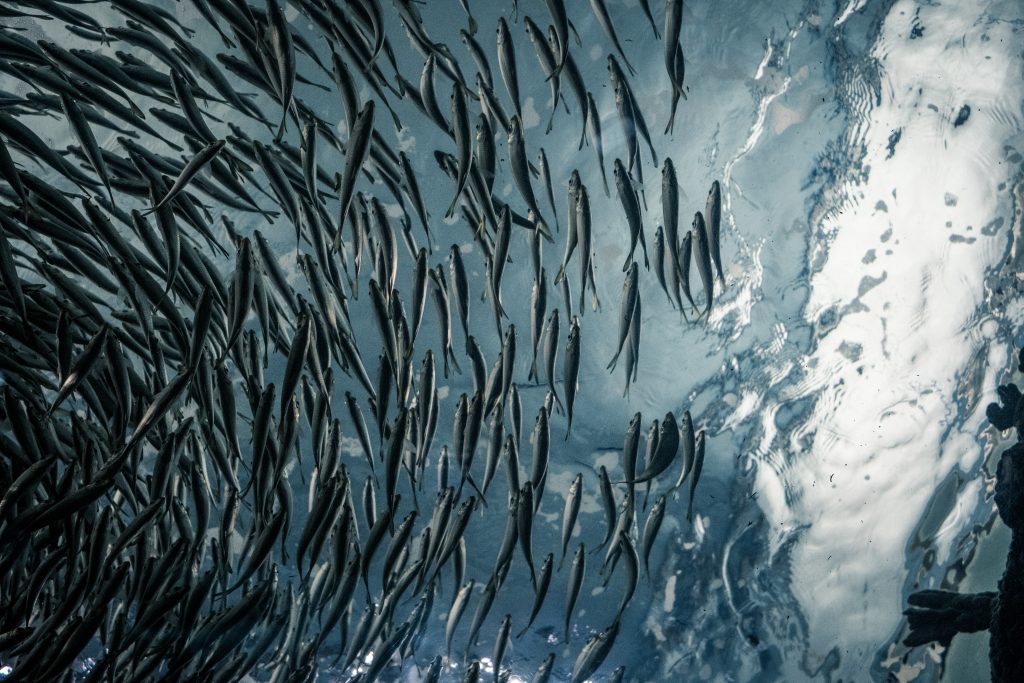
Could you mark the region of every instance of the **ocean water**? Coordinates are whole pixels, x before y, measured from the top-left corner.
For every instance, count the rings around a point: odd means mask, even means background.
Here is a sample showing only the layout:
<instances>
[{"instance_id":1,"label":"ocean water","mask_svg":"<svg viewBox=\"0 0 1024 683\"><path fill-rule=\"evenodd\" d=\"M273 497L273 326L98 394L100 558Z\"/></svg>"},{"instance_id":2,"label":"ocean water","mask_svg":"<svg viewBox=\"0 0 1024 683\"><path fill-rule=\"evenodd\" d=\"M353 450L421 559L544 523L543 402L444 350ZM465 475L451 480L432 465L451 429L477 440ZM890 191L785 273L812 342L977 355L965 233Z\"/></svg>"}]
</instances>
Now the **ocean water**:
<instances>
[{"instance_id":1,"label":"ocean water","mask_svg":"<svg viewBox=\"0 0 1024 683\"><path fill-rule=\"evenodd\" d=\"M682 35L688 89L671 135L664 135L670 94L662 52L635 0L607 2L626 55L637 71L631 82L655 140L657 167L642 144L647 246L661 220L661 160L671 156L681 185L681 228L703 204L712 180L722 182L724 286L706 323L682 319L650 271L641 270L642 338L637 381L624 397L624 369L606 370L614 349L628 231L614 188L606 198L593 148L578 149L581 112L567 88L549 134L550 95L520 18L514 21L511 4L470 2L494 75L496 92L510 110L497 65L493 28L503 15L514 35L529 159L543 147L551 165L560 229L542 254L549 281L562 259L566 212L565 181L576 168L591 192L598 310L580 307L578 263L567 268L583 349L572 433L561 413L551 418L551 459L544 500L534 526L534 556L559 551L562 508L572 477L582 472L585 492L578 528L570 546L598 547L605 530L595 474L601 465L620 481L623 433L635 411L650 420L688 409L709 440L692 523L686 520L686 496L670 494L665 522L613 648L594 681L623 664L629 681L940 680L945 657L940 647L905 649L905 598L920 588L956 588L974 571L975 545L993 520L991 456L1002 443L983 413L1007 372L1024 314L1017 288L1024 125L1024 7L1019 2L785 1L686 2ZM447 267L447 248L459 245L470 276L472 330L489 365L502 349L489 304L481 300L484 264L467 223L443 218L455 184L437 170L433 150L455 153L454 146L408 102L393 102L404 127L397 131L378 105L378 130L411 158L427 201L437 248L430 261ZM578 649L614 617L626 578L620 567L604 587L598 571L603 551L590 559L568 646L561 642L566 570L556 573L544 608L528 634L514 641L504 663L514 681L528 681L547 652L557 653L554 680L569 680ZM503 288L506 310L519 338L515 381L524 402L520 462L529 472L531 430L546 388L529 382L531 278L526 232L516 228ZM611 45L583 0L566 0L580 41L571 48L600 112L607 169L627 152L605 64ZM500 472L485 509L475 514L466 532L467 574L482 587L491 573L504 526L506 487ZM500 616L511 612L518 632L533 600L525 564L518 555L471 654L488 665ZM449 45L470 81L476 69L457 32L467 21L458 1L432 0L418 7L432 39ZM452 444L452 416L458 395L473 390L461 329L454 319L451 330L463 373L438 378L441 413L434 444ZM453 586L447 580L416 658L386 672L394 680L416 681L433 655L444 651L444 623ZM266 232L296 288L305 287L291 226L233 213L239 232ZM366 295L349 302L360 348L372 378L380 342ZM389 3L384 3L388 33L404 76L416 84L422 65ZM337 95L301 85L296 91L345 138L344 109ZM211 53L225 50L188 1L165 4ZM501 134L496 194L525 213L509 172ZM437 319L430 301L414 357L439 348ZM353 438L345 450L355 492L369 473ZM25 22L30 37L48 35L82 47L55 22ZM430 469L422 491L419 529L427 522L436 484ZM305 465L290 473L298 511L306 510ZM546 3L519 1L519 13L547 26ZM411 293L411 259L401 245L398 290ZM969 680L984 679L983 660L950 667ZM68 132L51 121L42 129L55 146L70 144ZM358 385L342 375L335 387L335 413L343 414L344 392ZM347 680L348 673L330 669L330 643L317 680ZM477 599L473 598L455 640L461 656ZM344 160L321 144L323 167L340 171ZM302 56L299 71L323 83L330 81ZM100 3L93 16L120 25L123 18ZM651 490L652 501L674 481L675 466ZM447 116L449 84L438 76L438 101ZM306 19L289 8L292 25L314 34ZM447 675L460 681L464 665L457 656ZM228 122L231 110L212 104L207 110ZM541 207L552 222L543 188L534 181ZM548 306L562 306L558 288L548 289ZM100 144L117 149L113 133ZM267 377L284 370L278 358Z\"/></svg>"}]
</instances>

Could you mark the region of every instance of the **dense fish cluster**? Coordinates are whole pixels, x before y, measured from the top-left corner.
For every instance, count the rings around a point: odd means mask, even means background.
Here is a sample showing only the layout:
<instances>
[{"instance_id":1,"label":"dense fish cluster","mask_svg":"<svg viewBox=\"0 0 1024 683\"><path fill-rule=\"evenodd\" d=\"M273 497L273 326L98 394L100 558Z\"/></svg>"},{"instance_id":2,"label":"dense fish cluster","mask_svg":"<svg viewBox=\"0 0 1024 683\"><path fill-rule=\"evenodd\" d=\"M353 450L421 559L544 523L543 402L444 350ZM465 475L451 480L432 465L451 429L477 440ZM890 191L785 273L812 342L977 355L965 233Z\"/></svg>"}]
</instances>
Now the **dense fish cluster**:
<instances>
[{"instance_id":1,"label":"dense fish cluster","mask_svg":"<svg viewBox=\"0 0 1024 683\"><path fill-rule=\"evenodd\" d=\"M681 1L639 4L661 46L671 102L639 102L630 85L631 66L604 0L589 2L613 52L606 59L623 144L604 144L601 113L574 57L580 43L564 0L514 4L491 37L465 8L464 55L431 37L431 20L454 10L402 0L268 0L190 0L196 25L185 25L169 7L137 0L27 0L4 7L0 41L0 404L0 660L9 681L282 681L393 680L414 669L420 681L508 679L513 643L532 638L558 647L542 660L515 663L531 680L624 680L624 668L601 672L635 598L660 590L648 577L667 507L693 504L707 441L688 411L645 423L639 412L625 428L620 470L595 467L567 448L587 340L586 309L598 309L598 275L617 278L618 264L597 263L594 231L622 230L629 245L610 372L623 360L627 395L641 357L641 279L653 272L672 305L696 324L711 312L716 282L725 283L721 253L722 191L717 181L685 230L674 162L659 155L643 110L664 105L670 133L680 99L685 98ZM520 82L542 78L552 97L546 132L566 126L594 149L567 178L554 178L538 132L527 135ZM595 581L614 591L604 628L574 633L575 617ZM413 111L445 144L415 157L399 143ZM606 523L599 547L575 543L583 501L599 501ZM492 572L471 575L466 562L480 533L501 539ZM542 506L561 515L560 543L534 542L533 528ZM566 492L546 487L551 462L585 465ZM470 375L473 389L445 406L437 376ZM661 167L661 216L647 206L643 179ZM557 633L537 628L537 617L551 601L564 601ZM511 271L532 275L530 300L502 290ZM304 99L317 93L343 106L340 126ZM622 214L593 215L590 192L613 194ZM66 44L26 36L32 21L67 35ZM518 610L501 616L490 609L500 592L516 594ZM192 35L215 30L223 51L209 55ZM525 350L511 316L529 317L529 348ZM565 240L558 262L545 258L546 243ZM422 646L443 625L444 647ZM691 265L696 267L704 297L691 288ZM74 144L55 148L47 139L64 135ZM411 73L403 49L423 67ZM483 348L501 348L488 363Z\"/></svg>"}]
</instances>

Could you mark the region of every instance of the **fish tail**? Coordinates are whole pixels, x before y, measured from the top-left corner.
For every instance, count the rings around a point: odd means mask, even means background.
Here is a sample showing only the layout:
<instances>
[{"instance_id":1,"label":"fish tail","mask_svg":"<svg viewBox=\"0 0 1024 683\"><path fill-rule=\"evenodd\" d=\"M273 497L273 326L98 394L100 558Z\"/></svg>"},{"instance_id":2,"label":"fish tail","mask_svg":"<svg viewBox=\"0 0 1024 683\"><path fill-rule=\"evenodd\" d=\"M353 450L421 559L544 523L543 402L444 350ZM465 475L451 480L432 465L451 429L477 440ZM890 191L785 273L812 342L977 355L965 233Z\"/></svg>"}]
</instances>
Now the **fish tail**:
<instances>
[{"instance_id":1,"label":"fish tail","mask_svg":"<svg viewBox=\"0 0 1024 683\"><path fill-rule=\"evenodd\" d=\"M450 361L455 370L458 374L462 374L462 371L455 357L454 350L449 347L447 353L450 354Z\"/></svg>"}]
</instances>

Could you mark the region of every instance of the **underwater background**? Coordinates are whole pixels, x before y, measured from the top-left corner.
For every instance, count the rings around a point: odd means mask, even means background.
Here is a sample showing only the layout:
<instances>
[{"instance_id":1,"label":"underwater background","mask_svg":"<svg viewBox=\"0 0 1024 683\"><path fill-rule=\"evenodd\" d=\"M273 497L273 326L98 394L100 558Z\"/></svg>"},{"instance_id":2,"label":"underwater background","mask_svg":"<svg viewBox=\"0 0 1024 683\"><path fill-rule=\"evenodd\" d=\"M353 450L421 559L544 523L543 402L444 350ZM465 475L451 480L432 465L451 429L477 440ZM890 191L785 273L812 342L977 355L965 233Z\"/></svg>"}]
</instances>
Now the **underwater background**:
<instances>
[{"instance_id":1,"label":"underwater background","mask_svg":"<svg viewBox=\"0 0 1024 683\"><path fill-rule=\"evenodd\" d=\"M994 590L1008 543L992 504L993 455L1004 440L984 415L1024 338L1020 232L1024 179L1024 7L1018 1L686 1L680 43L685 53L687 90L671 134L665 134L671 90L658 43L636 0L606 0L618 37L636 75L629 80L654 138L655 165L642 141L647 248L661 219L661 160L670 156L678 174L683 227L716 179L722 187L722 253L726 283L706 320L684 319L649 271L641 269L642 331L637 378L627 391L622 369L606 369L615 349L628 230L613 186L606 197L592 145L579 146L582 121L576 100L558 106L550 133L551 95L522 26L525 14L547 26L547 5L539 0L504 3L476 0L470 6L502 97L492 31L504 16L516 41L527 157L547 153L560 228L542 255L549 280L560 267L566 223L566 180L575 168L591 191L597 309L580 305L578 265L567 268L583 348L571 434L564 414L552 414L547 492L533 523L534 557L559 550L563 507L572 479L581 472L585 491L566 566L577 543L596 549L606 534L597 473L602 465L619 483L624 431L636 411L651 419L688 410L707 437L706 456L689 523L686 488L670 494L671 481L654 481L649 497L667 494L665 519L644 574L596 682L621 664L632 681L986 680L987 634L959 635L950 647L904 648L906 597L919 589ZM469 225L459 216L444 218L454 185L435 162L434 149L454 153L453 142L406 100L391 99L401 130L377 107L377 130L412 162L431 218L435 262L447 269L447 249L458 244L471 282L471 328L488 365L503 349L481 287L486 267ZM553 679L569 681L579 647L614 617L626 578L620 569L605 586L594 554L576 608L570 645L561 643L566 570L555 574L547 601L527 636L513 640L504 663L513 681L528 681L548 652L558 653ZM548 386L529 381L532 271L525 232L517 227L502 287L506 313L520 336L515 380L524 408L519 462L528 465L531 429ZM606 67L611 46L587 2L566 0L579 42L571 50L601 115L605 165L628 154ZM502 540L505 486L502 476L465 531L466 576L485 584ZM225 209L240 234L262 230L293 287L306 287L290 223ZM456 0L428 0L417 7L434 41L449 45L471 82L476 68L459 35L468 18ZM452 333L462 371L443 378L437 346L439 418L433 447L453 443L452 416L459 394L474 392L462 331L453 319ZM534 600L525 566L518 558L474 649L486 672L499 617L522 614ZM444 653L449 581L411 663L388 670L384 680L417 681L433 655ZM348 304L369 374L376 376L379 337L363 288ZM381 2L396 61L414 84L423 64L389 2ZM296 93L347 140L346 113L337 92L298 83ZM191 42L212 54L226 50L191 2L160 4L196 33ZM31 39L114 52L65 32L60 21L9 19ZM295 497L291 544L310 510L307 461L290 473ZM369 474L358 440L347 430L343 450L355 493ZM75 143L64 122L37 116L34 130L57 150ZM496 197L516 202L503 135L499 134ZM258 137L267 131L212 101L203 110ZM398 286L408 300L413 259L399 247ZM337 372L333 395L339 415L356 381ZM440 336L431 301L420 331L424 350ZM317 681L349 680L328 666L337 654L327 642ZM428 467L419 522L425 524L438 485ZM104 26L123 23L122 16L98 2L87 11ZM324 145L319 163L340 173L345 158ZM309 20L285 5L291 26L317 36ZM0 73L0 89L22 95L29 86ZM330 83L302 54L298 73ZM115 150L117 133L96 129L100 147ZM437 88L441 111L448 117L449 83ZM272 356L267 377L281 375L285 358ZM446 675L461 681L462 661L453 661ZM396 225L402 209L380 197ZM548 306L561 304L561 292L550 287ZM159 139L138 142L163 152Z\"/></svg>"}]
</instances>

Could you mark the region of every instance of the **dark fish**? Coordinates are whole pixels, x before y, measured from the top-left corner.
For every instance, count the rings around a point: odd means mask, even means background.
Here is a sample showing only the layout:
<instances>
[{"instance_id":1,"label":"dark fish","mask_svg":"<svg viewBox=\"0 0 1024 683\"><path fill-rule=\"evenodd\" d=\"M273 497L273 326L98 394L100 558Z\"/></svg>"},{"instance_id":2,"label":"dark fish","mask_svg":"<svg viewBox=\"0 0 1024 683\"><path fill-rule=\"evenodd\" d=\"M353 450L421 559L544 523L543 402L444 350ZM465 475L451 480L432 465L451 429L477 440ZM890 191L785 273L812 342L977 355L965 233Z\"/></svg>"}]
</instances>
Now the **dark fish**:
<instances>
[{"instance_id":1,"label":"dark fish","mask_svg":"<svg viewBox=\"0 0 1024 683\"><path fill-rule=\"evenodd\" d=\"M450 283L454 291L456 307L464 336L468 341L469 333L469 304L470 300L469 283L465 267L462 260L459 245L453 244L449 252Z\"/></svg>"},{"instance_id":2,"label":"dark fish","mask_svg":"<svg viewBox=\"0 0 1024 683\"><path fill-rule=\"evenodd\" d=\"M555 57L552 52L550 44L547 42L544 31L527 16L524 19L524 27L530 40L534 47L541 69L549 83L551 94L551 113L544 133L550 133L553 126L553 122L560 98L560 79L554 75L555 67Z\"/></svg>"},{"instance_id":3,"label":"dark fish","mask_svg":"<svg viewBox=\"0 0 1024 683\"><path fill-rule=\"evenodd\" d=\"M466 88L457 80L454 85L451 98L452 108L452 124L458 157L457 161L458 176L456 180L456 190L455 195L446 213L446 217L453 216L457 203L465 188L471 172L473 141L470 131L470 122Z\"/></svg>"},{"instance_id":4,"label":"dark fish","mask_svg":"<svg viewBox=\"0 0 1024 683\"><path fill-rule=\"evenodd\" d=\"M575 662L571 683L582 683L589 678L603 663L611 649L617 636L620 623L617 619L612 625L590 638L581 651Z\"/></svg>"},{"instance_id":5,"label":"dark fish","mask_svg":"<svg viewBox=\"0 0 1024 683\"><path fill-rule=\"evenodd\" d=\"M511 614L506 614L502 619L499 625L498 633L496 638L494 652L492 659L494 683L498 683L501 675L501 669L509 643L511 627Z\"/></svg>"},{"instance_id":6,"label":"dark fish","mask_svg":"<svg viewBox=\"0 0 1024 683\"><path fill-rule=\"evenodd\" d=\"M503 18L499 18L496 35L498 60L501 74L509 95L512 100L516 114L521 121L522 112L514 45L507 24Z\"/></svg>"},{"instance_id":7,"label":"dark fish","mask_svg":"<svg viewBox=\"0 0 1024 683\"><path fill-rule=\"evenodd\" d=\"M606 369L614 370L617 361L630 333L633 318L636 313L639 297L638 264L632 262L623 284L619 318L619 326L615 352L611 360L607 365Z\"/></svg>"},{"instance_id":8,"label":"dark fish","mask_svg":"<svg viewBox=\"0 0 1024 683\"><path fill-rule=\"evenodd\" d=\"M707 226L701 213L696 212L691 229L692 240L695 247L694 255L700 277L705 290L706 300L705 309L701 315L709 317L712 305L714 292L714 279Z\"/></svg>"},{"instance_id":9,"label":"dark fish","mask_svg":"<svg viewBox=\"0 0 1024 683\"><path fill-rule=\"evenodd\" d=\"M115 204L111 187L111 179L99 146L82 110L76 101L65 92L61 92L60 97L61 105L67 119L89 162L106 187L111 204Z\"/></svg>"},{"instance_id":10,"label":"dark fish","mask_svg":"<svg viewBox=\"0 0 1024 683\"><path fill-rule=\"evenodd\" d=\"M661 421L655 447L649 463L645 463L645 469L633 481L639 483L650 481L666 470L674 460L679 448L680 438L679 429L673 412L668 412Z\"/></svg>"},{"instance_id":11,"label":"dark fish","mask_svg":"<svg viewBox=\"0 0 1024 683\"><path fill-rule=\"evenodd\" d=\"M587 136L596 153L601 174L604 191L606 196L610 196L609 185L608 186L604 157L604 153L601 129L600 115L595 104L592 93L588 91L586 95L586 123L585 125ZM582 139L580 146L582 149ZM619 164L618 159L615 164Z\"/></svg>"},{"instance_id":12,"label":"dark fish","mask_svg":"<svg viewBox=\"0 0 1024 683\"><path fill-rule=\"evenodd\" d=\"M565 507L563 512L562 533L562 556L560 562L559 571L564 560L580 508L582 497L582 474L578 473L572 482L566 497Z\"/></svg>"},{"instance_id":13,"label":"dark fish","mask_svg":"<svg viewBox=\"0 0 1024 683\"><path fill-rule=\"evenodd\" d=\"M620 199L626 214L630 232L631 243L629 253L623 266L623 271L627 270L632 260L638 240L643 250L645 268L650 269L640 212L639 202L625 168L618 158L614 163L614 170L615 182Z\"/></svg>"},{"instance_id":14,"label":"dark fish","mask_svg":"<svg viewBox=\"0 0 1024 683\"><path fill-rule=\"evenodd\" d=\"M276 64L276 90L282 105L282 115L275 140L280 142L284 133L288 114L293 102L293 95L296 73L296 63L295 50L292 40L292 32L283 11L276 0L267 0L267 15L269 19L269 32L270 42Z\"/></svg>"},{"instance_id":15,"label":"dark fish","mask_svg":"<svg viewBox=\"0 0 1024 683\"><path fill-rule=\"evenodd\" d=\"M552 652L548 654L542 662L531 680L531 683L549 683L552 673L555 657L555 653Z\"/></svg>"},{"instance_id":16,"label":"dark fish","mask_svg":"<svg viewBox=\"0 0 1024 683\"><path fill-rule=\"evenodd\" d=\"M693 468L692 470L693 474L690 485L690 492L687 515L687 520L693 522L693 500L695 491L703 466L705 451L705 434L702 429L697 435Z\"/></svg>"},{"instance_id":17,"label":"dark fish","mask_svg":"<svg viewBox=\"0 0 1024 683\"><path fill-rule=\"evenodd\" d=\"M556 231L560 230L559 223L557 217L557 210L554 197L550 169L545 151L542 147L539 152L538 168L541 181L545 187L550 206L555 218Z\"/></svg>"},{"instance_id":18,"label":"dark fish","mask_svg":"<svg viewBox=\"0 0 1024 683\"><path fill-rule=\"evenodd\" d=\"M349 143L346 155L345 167L339 186L338 194L340 202L340 216L338 225L343 226L347 219L357 177L365 162L370 150L370 142L372 138L374 115L374 102L370 99L359 113L350 131ZM335 241L336 250L341 238L342 231L339 227Z\"/></svg>"},{"instance_id":19,"label":"dark fish","mask_svg":"<svg viewBox=\"0 0 1024 683\"><path fill-rule=\"evenodd\" d=\"M680 267L678 262L679 244L678 228L679 224L679 206L678 183L672 158L666 157L662 169L662 209L664 225L665 251L666 260L665 267L665 274L670 296L678 309L682 309L682 303L679 292L680 282Z\"/></svg>"},{"instance_id":20,"label":"dark fish","mask_svg":"<svg viewBox=\"0 0 1024 683\"><path fill-rule=\"evenodd\" d=\"M542 267L539 279L535 279L531 294L531 314L530 318L531 326L531 364L528 379L539 382L539 376L537 368L538 351L544 327L544 318L546 310L546 294L547 286L545 273Z\"/></svg>"},{"instance_id":21,"label":"dark fish","mask_svg":"<svg viewBox=\"0 0 1024 683\"><path fill-rule=\"evenodd\" d=\"M142 214L144 215L157 211L165 206L182 192L197 174L221 152L226 144L226 140L216 140L199 151L185 166L175 181L163 196L154 206Z\"/></svg>"},{"instance_id":22,"label":"dark fish","mask_svg":"<svg viewBox=\"0 0 1024 683\"><path fill-rule=\"evenodd\" d=\"M564 619L564 642L569 643L569 630L576 602L580 592L584 578L586 563L586 554L584 545L582 541L578 546L573 558L567 581L566 601Z\"/></svg>"},{"instance_id":23,"label":"dark fish","mask_svg":"<svg viewBox=\"0 0 1024 683\"><path fill-rule=\"evenodd\" d=\"M564 378L565 405L568 422L565 440L568 440L572 428L573 408L578 388L578 379L580 364L580 328L578 318L574 317L571 326L563 360Z\"/></svg>"},{"instance_id":24,"label":"dark fish","mask_svg":"<svg viewBox=\"0 0 1024 683\"><path fill-rule=\"evenodd\" d=\"M673 94L673 99L669 121L666 128L666 135L672 130L676 105L680 96L685 96L683 88L683 68L682 52L679 42L683 9L683 0L666 0L664 18L665 47L664 56L664 65L670 80Z\"/></svg>"},{"instance_id":25,"label":"dark fish","mask_svg":"<svg viewBox=\"0 0 1024 683\"><path fill-rule=\"evenodd\" d=\"M644 527L643 534L643 554L644 570L648 580L650 580L649 559L658 533L661 527L664 518L666 501L665 496L661 495L656 500L651 509Z\"/></svg>"},{"instance_id":26,"label":"dark fish","mask_svg":"<svg viewBox=\"0 0 1024 683\"><path fill-rule=\"evenodd\" d=\"M705 216L711 257L720 281L724 286L724 275L721 261L720 246L721 211L721 192L720 183L716 180L712 184L707 198Z\"/></svg>"},{"instance_id":27,"label":"dark fish","mask_svg":"<svg viewBox=\"0 0 1024 683\"><path fill-rule=\"evenodd\" d=\"M545 558L542 564L535 594L534 602L528 622L521 632L517 633L517 638L522 636L531 626L539 613L544 603L549 588L552 575L553 559L553 554L549 553Z\"/></svg>"}]
</instances>

